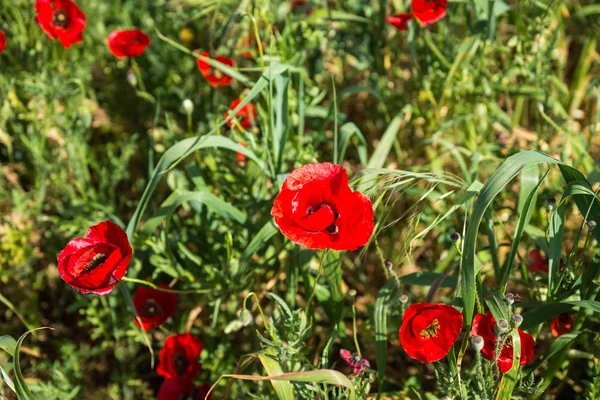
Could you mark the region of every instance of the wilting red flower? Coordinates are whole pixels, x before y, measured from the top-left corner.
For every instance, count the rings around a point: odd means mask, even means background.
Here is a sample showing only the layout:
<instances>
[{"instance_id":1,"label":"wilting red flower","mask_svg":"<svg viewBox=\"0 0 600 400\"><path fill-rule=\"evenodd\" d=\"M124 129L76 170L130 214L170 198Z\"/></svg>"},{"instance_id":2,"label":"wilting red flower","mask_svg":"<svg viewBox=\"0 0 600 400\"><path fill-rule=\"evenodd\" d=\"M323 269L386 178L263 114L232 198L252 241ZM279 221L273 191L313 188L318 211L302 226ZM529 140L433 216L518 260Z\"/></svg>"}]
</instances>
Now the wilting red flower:
<instances>
[{"instance_id":1,"label":"wilting red flower","mask_svg":"<svg viewBox=\"0 0 600 400\"><path fill-rule=\"evenodd\" d=\"M549 260L543 256L541 252L536 249L532 249L529 253L530 258L532 259L532 263L529 266L529 271L532 273L538 272L542 272L547 274L549 271ZM559 268L561 270L564 266L564 262L561 260Z\"/></svg>"},{"instance_id":2,"label":"wilting red flower","mask_svg":"<svg viewBox=\"0 0 600 400\"><path fill-rule=\"evenodd\" d=\"M66 48L70 48L72 44L81 42L84 39L82 33L86 25L86 16L72 0L36 0L35 6L37 13L36 21L51 39L59 39L62 45Z\"/></svg>"},{"instance_id":3,"label":"wilting red flower","mask_svg":"<svg viewBox=\"0 0 600 400\"><path fill-rule=\"evenodd\" d=\"M139 57L150 43L150 39L148 35L142 31L137 29L132 29L130 30L115 30L108 36L107 41L110 50L117 58L132 57Z\"/></svg>"},{"instance_id":4,"label":"wilting red flower","mask_svg":"<svg viewBox=\"0 0 600 400\"><path fill-rule=\"evenodd\" d=\"M200 400L211 399L206 397L209 391L211 386L206 383L201 386L197 387L190 381L179 381L171 379L166 379L161 386L157 396L157 400L177 400L181 399Z\"/></svg>"},{"instance_id":5,"label":"wilting red flower","mask_svg":"<svg viewBox=\"0 0 600 400\"><path fill-rule=\"evenodd\" d=\"M553 337L558 337L569 332L572 326L573 322L573 318L571 314L566 312L559 315L552 319L551 324L551 331Z\"/></svg>"},{"instance_id":6,"label":"wilting red flower","mask_svg":"<svg viewBox=\"0 0 600 400\"><path fill-rule=\"evenodd\" d=\"M291 8L294 12L295 11L305 6L308 1L306 0L293 0L291 4ZM312 12L313 11L312 7L306 7L305 12L304 10L305 15L310 15Z\"/></svg>"},{"instance_id":7,"label":"wilting red flower","mask_svg":"<svg viewBox=\"0 0 600 400\"><path fill-rule=\"evenodd\" d=\"M133 301L137 312L142 322L143 329L147 331L152 327L158 327L167 321L176 311L176 304L177 298L176 294L141 286L136 292ZM168 289L169 285L161 284L157 287ZM139 325L138 319L134 317L134 321L138 327Z\"/></svg>"},{"instance_id":8,"label":"wilting red flower","mask_svg":"<svg viewBox=\"0 0 600 400\"><path fill-rule=\"evenodd\" d=\"M399 30L404 32L407 28L408 21L412 20L412 15L408 13L401 13L391 17L387 17L385 22L395 27Z\"/></svg>"},{"instance_id":9,"label":"wilting red flower","mask_svg":"<svg viewBox=\"0 0 600 400\"><path fill-rule=\"evenodd\" d=\"M491 313L476 315L473 321L471 336L477 335L483 337L484 341L484 346L482 350L482 356L488 360L493 361L495 357L496 339L494 328L496 321ZM524 332L518 328L521 344L520 365L524 365L530 362L534 356L534 338L529 334ZM513 349L510 335L506 340L498 358L498 366L500 371L504 373L511 369L513 361Z\"/></svg>"},{"instance_id":10,"label":"wilting red flower","mask_svg":"<svg viewBox=\"0 0 600 400\"><path fill-rule=\"evenodd\" d=\"M76 238L70 241L60 253L58 257L58 271L64 281L83 294L93 293L103 295L109 294L125 274L132 255L132 251L126 233L115 224L109 221L105 221L89 228L85 238Z\"/></svg>"},{"instance_id":11,"label":"wilting red flower","mask_svg":"<svg viewBox=\"0 0 600 400\"><path fill-rule=\"evenodd\" d=\"M359 192L353 192L348 185L348 175L342 166L329 163L315 163L306 165L291 172L284 182L280 193L275 198L271 213L283 234L294 242L307 248L314 249L354 250L367 243L374 229L374 215L370 198Z\"/></svg>"},{"instance_id":12,"label":"wilting red flower","mask_svg":"<svg viewBox=\"0 0 600 400\"><path fill-rule=\"evenodd\" d=\"M216 87L220 86L229 85L232 79L229 75L224 74L220 71L212 67L211 65L199 58L197 62L199 70L211 86ZM215 60L230 67L234 67L234 62L233 60L223 56L216 56ZM209 58L209 54L205 52L201 54L202 57Z\"/></svg>"},{"instance_id":13,"label":"wilting red flower","mask_svg":"<svg viewBox=\"0 0 600 400\"><path fill-rule=\"evenodd\" d=\"M436 22L443 18L446 14L447 0L412 0L412 12L416 19L419 20L422 25L425 26Z\"/></svg>"},{"instance_id":14,"label":"wilting red flower","mask_svg":"<svg viewBox=\"0 0 600 400\"><path fill-rule=\"evenodd\" d=\"M201 365L198 360L203 347L202 342L196 337L189 333L184 334L177 334L167 337L164 347L161 350L159 356L159 364L157 368L157 373L166 378L180 381L191 381L197 376L201 369Z\"/></svg>"},{"instance_id":15,"label":"wilting red flower","mask_svg":"<svg viewBox=\"0 0 600 400\"><path fill-rule=\"evenodd\" d=\"M423 362L433 362L442 359L450 350L457 339L462 329L463 319L462 314L452 306L443 304L416 303L418 304L411 304L403 315L402 325L399 332L399 338L404 349L410 357Z\"/></svg>"},{"instance_id":16,"label":"wilting red flower","mask_svg":"<svg viewBox=\"0 0 600 400\"><path fill-rule=\"evenodd\" d=\"M359 375L365 367L370 367L370 363L367 359L363 359L358 353L351 353L350 351L343 349L340 350L340 355L345 362L350 366L354 375Z\"/></svg>"},{"instance_id":17,"label":"wilting red flower","mask_svg":"<svg viewBox=\"0 0 600 400\"><path fill-rule=\"evenodd\" d=\"M245 129L249 128L254 120L257 114L256 107L252 103L248 103L238 111L235 115L235 119L237 119L242 127ZM242 101L238 99L234 100L230 106L230 110L234 110ZM227 125L231 128L234 124L234 120L232 119L227 121ZM224 114L225 119L229 116L229 112Z\"/></svg>"},{"instance_id":18,"label":"wilting red flower","mask_svg":"<svg viewBox=\"0 0 600 400\"><path fill-rule=\"evenodd\" d=\"M239 152L237 152L236 155L236 160L238 164L242 164L245 163L247 158L246 157L243 153ZM240 142L239 144L244 147L247 147L245 142Z\"/></svg>"},{"instance_id":19,"label":"wilting red flower","mask_svg":"<svg viewBox=\"0 0 600 400\"><path fill-rule=\"evenodd\" d=\"M6 36L4 32L0 30L0 54L2 53L6 45Z\"/></svg>"}]
</instances>

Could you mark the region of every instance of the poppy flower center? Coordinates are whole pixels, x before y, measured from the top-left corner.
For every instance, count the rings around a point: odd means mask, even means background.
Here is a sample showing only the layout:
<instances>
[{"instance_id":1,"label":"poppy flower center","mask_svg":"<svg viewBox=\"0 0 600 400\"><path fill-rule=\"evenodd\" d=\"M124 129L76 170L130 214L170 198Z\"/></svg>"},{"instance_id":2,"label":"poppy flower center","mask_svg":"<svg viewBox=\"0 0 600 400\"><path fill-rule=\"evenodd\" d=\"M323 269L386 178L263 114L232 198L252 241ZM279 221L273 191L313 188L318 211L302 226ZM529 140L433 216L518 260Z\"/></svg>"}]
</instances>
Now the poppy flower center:
<instances>
[{"instance_id":1,"label":"poppy flower center","mask_svg":"<svg viewBox=\"0 0 600 400\"><path fill-rule=\"evenodd\" d=\"M66 29L68 24L68 17L66 11L63 9L58 9L53 12L51 23L56 27Z\"/></svg>"},{"instance_id":2,"label":"poppy flower center","mask_svg":"<svg viewBox=\"0 0 600 400\"><path fill-rule=\"evenodd\" d=\"M430 325L426 328L422 330L421 330L420 334L422 338L428 339L432 337L436 337L440 326L438 319L434 319Z\"/></svg>"},{"instance_id":3,"label":"poppy flower center","mask_svg":"<svg viewBox=\"0 0 600 400\"><path fill-rule=\"evenodd\" d=\"M173 357L173 365L176 372L178 376L184 376L188 369L190 363L184 353L176 353Z\"/></svg>"},{"instance_id":4,"label":"poppy flower center","mask_svg":"<svg viewBox=\"0 0 600 400\"><path fill-rule=\"evenodd\" d=\"M358 353L353 353L351 357L350 362L353 364L359 364L362 360Z\"/></svg>"},{"instance_id":5,"label":"poppy flower center","mask_svg":"<svg viewBox=\"0 0 600 400\"><path fill-rule=\"evenodd\" d=\"M338 228L335 224L335 221L340 217L339 213L332 208L329 204L324 203L315 206L311 206L307 208L305 217L301 221L301 226L308 231L316 232L327 231L328 233L335 234L338 232Z\"/></svg>"},{"instance_id":6,"label":"poppy flower center","mask_svg":"<svg viewBox=\"0 0 600 400\"><path fill-rule=\"evenodd\" d=\"M571 318L569 314L565 313L559 315L559 322L562 324L568 324L571 322Z\"/></svg>"},{"instance_id":7,"label":"poppy flower center","mask_svg":"<svg viewBox=\"0 0 600 400\"><path fill-rule=\"evenodd\" d=\"M141 313L143 317L151 318L155 316L163 313L162 309L154 299L148 299L144 305Z\"/></svg>"},{"instance_id":8,"label":"poppy flower center","mask_svg":"<svg viewBox=\"0 0 600 400\"><path fill-rule=\"evenodd\" d=\"M108 257L108 255L106 254L101 253L97 253L87 261L84 268L82 273L85 273L90 271L94 269L103 263Z\"/></svg>"}]
</instances>

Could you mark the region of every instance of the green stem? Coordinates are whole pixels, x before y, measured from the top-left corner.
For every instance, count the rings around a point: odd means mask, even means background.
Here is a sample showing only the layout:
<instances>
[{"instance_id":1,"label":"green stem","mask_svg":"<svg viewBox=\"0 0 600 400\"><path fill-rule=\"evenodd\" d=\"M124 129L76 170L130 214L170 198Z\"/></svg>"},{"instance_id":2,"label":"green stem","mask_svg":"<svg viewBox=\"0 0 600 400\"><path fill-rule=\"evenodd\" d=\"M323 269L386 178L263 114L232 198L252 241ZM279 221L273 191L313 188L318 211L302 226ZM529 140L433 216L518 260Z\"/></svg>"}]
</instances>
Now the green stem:
<instances>
[{"instance_id":1,"label":"green stem","mask_svg":"<svg viewBox=\"0 0 600 400\"><path fill-rule=\"evenodd\" d=\"M213 289L196 289L184 290L168 289L160 287L150 282L139 279L133 278L123 277L121 280L125 282L141 284L152 288L159 291L170 293L181 294L204 293L210 293Z\"/></svg>"}]
</instances>

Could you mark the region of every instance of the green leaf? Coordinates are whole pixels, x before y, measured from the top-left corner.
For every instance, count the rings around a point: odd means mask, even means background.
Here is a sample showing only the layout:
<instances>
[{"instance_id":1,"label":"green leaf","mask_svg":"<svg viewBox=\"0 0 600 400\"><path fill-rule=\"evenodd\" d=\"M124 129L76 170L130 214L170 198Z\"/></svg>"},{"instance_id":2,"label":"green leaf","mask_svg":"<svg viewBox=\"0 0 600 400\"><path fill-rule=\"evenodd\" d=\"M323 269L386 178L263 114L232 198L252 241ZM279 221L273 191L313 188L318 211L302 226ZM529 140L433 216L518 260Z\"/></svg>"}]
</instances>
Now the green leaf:
<instances>
[{"instance_id":1,"label":"green leaf","mask_svg":"<svg viewBox=\"0 0 600 400\"><path fill-rule=\"evenodd\" d=\"M341 136L338 147L338 159L333 161L339 165L344 159L347 148L353 136L357 138L359 143L357 146L358 155L360 161L363 166L367 165L367 144L366 140L357 125L352 122L348 122L343 125L340 129Z\"/></svg>"},{"instance_id":2,"label":"green leaf","mask_svg":"<svg viewBox=\"0 0 600 400\"><path fill-rule=\"evenodd\" d=\"M207 205L208 209L228 219L234 220L243 224L246 220L246 214L230 204L207 191L199 191L191 192L183 191L181 192L174 192L161 206L158 210L144 225L142 229L148 234L154 231L159 224L165 219L169 221L173 213L181 204L192 201L195 201Z\"/></svg>"},{"instance_id":3,"label":"green leaf","mask_svg":"<svg viewBox=\"0 0 600 400\"><path fill-rule=\"evenodd\" d=\"M561 204L552 214L550 218L549 235L549 249L548 256L549 260L548 283L548 287L553 294L556 284L559 270L564 232L564 219L565 205Z\"/></svg>"},{"instance_id":4,"label":"green leaf","mask_svg":"<svg viewBox=\"0 0 600 400\"><path fill-rule=\"evenodd\" d=\"M0 336L0 349L4 350L6 352L11 355L14 354L16 343L15 339L11 336L7 335L2 335L4 336Z\"/></svg>"},{"instance_id":5,"label":"green leaf","mask_svg":"<svg viewBox=\"0 0 600 400\"><path fill-rule=\"evenodd\" d=\"M541 367L544 362L545 362L560 351L568 346L569 348L580 335L583 332L577 331L575 332L570 332L562 335L555 339L550 346L546 351L543 359L538 362L533 368L532 373Z\"/></svg>"},{"instance_id":6,"label":"green leaf","mask_svg":"<svg viewBox=\"0 0 600 400\"><path fill-rule=\"evenodd\" d=\"M550 320L560 314L568 311L572 309L573 305L561 303L547 303L528 311L522 313L523 319L521 329L528 330L535 327L540 324Z\"/></svg>"},{"instance_id":7,"label":"green leaf","mask_svg":"<svg viewBox=\"0 0 600 400\"><path fill-rule=\"evenodd\" d=\"M275 172L278 173L280 169L281 163L289 126L288 97L288 91L290 79L287 71L275 76L273 81L275 84L277 92L275 108L270 111L275 113L274 118L271 115L273 138L272 143L275 162ZM273 127L273 119L275 120Z\"/></svg>"},{"instance_id":8,"label":"green leaf","mask_svg":"<svg viewBox=\"0 0 600 400\"><path fill-rule=\"evenodd\" d=\"M513 329L511 333L513 346L513 361L511 369L507 373L503 374L502 378L500 382L496 400L512 400L512 393L519 380L520 361L521 349L521 343L520 336L517 329Z\"/></svg>"},{"instance_id":9,"label":"green leaf","mask_svg":"<svg viewBox=\"0 0 600 400\"><path fill-rule=\"evenodd\" d=\"M414 273L408 274L400 277L401 283L405 285L430 286L438 279L444 274L432 272L416 272ZM457 284L458 280L455 276L446 276L442 282L441 281L440 287L447 288L455 288Z\"/></svg>"},{"instance_id":10,"label":"green leaf","mask_svg":"<svg viewBox=\"0 0 600 400\"><path fill-rule=\"evenodd\" d=\"M331 303L332 309L330 317L332 325L334 325L341 320L343 308L343 300L344 296L342 286L342 277L341 252L337 251L324 251L324 258L322 261L326 281L327 281L331 296Z\"/></svg>"},{"instance_id":11,"label":"green leaf","mask_svg":"<svg viewBox=\"0 0 600 400\"><path fill-rule=\"evenodd\" d=\"M377 374L378 382L378 393L381 394L387 361L387 318L389 309L388 304L391 295L395 287L395 280L390 280L380 289L375 303L374 316L376 347Z\"/></svg>"},{"instance_id":12,"label":"green leaf","mask_svg":"<svg viewBox=\"0 0 600 400\"><path fill-rule=\"evenodd\" d=\"M0 366L0 380L6 384L12 391L12 392L16 393L16 389L14 383L10 377L8 376L7 372L3 369L1 365Z\"/></svg>"},{"instance_id":13,"label":"green leaf","mask_svg":"<svg viewBox=\"0 0 600 400\"><path fill-rule=\"evenodd\" d=\"M15 377L14 382L15 393L16 393L19 400L35 400L35 397L25 382L22 372L20 363L20 359L19 355L22 344L27 335L32 332L39 330L46 329L53 329L48 327L40 327L28 331L23 334L17 341L15 346L13 355L14 369L14 373Z\"/></svg>"},{"instance_id":14,"label":"green leaf","mask_svg":"<svg viewBox=\"0 0 600 400\"><path fill-rule=\"evenodd\" d=\"M269 376L283 375L283 372L280 365L271 349L268 349L263 352L257 353L257 355L266 371ZM288 381L271 380L271 382L279 400L293 400L295 399L293 387Z\"/></svg>"},{"instance_id":15,"label":"green leaf","mask_svg":"<svg viewBox=\"0 0 600 400\"><path fill-rule=\"evenodd\" d=\"M504 320L510 321L510 317L509 310L505 301L503 297L499 292L496 292L491 295L487 297L485 301L494 317L497 321L501 319L506 319Z\"/></svg>"},{"instance_id":16,"label":"green leaf","mask_svg":"<svg viewBox=\"0 0 600 400\"><path fill-rule=\"evenodd\" d=\"M379 143L376 147L367 165L367 168L382 168L385 162L394 142L397 138L398 133L402 124L403 118L407 111L406 106L399 114L395 116L384 133Z\"/></svg>"}]
</instances>

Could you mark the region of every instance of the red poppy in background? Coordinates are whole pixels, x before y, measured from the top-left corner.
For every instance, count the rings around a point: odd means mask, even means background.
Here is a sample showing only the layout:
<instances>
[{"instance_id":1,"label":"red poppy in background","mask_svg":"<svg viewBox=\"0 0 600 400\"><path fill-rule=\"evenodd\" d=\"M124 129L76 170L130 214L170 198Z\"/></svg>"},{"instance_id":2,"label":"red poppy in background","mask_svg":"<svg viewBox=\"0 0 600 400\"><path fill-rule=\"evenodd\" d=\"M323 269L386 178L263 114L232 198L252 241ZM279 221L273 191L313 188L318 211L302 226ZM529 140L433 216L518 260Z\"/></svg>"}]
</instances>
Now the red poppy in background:
<instances>
[{"instance_id":1,"label":"red poppy in background","mask_svg":"<svg viewBox=\"0 0 600 400\"><path fill-rule=\"evenodd\" d=\"M115 30L108 36L107 41L110 50L117 58L132 57L137 57L142 54L150 43L150 39L148 35L142 31L137 29L133 29L129 30Z\"/></svg>"},{"instance_id":2,"label":"red poppy in background","mask_svg":"<svg viewBox=\"0 0 600 400\"><path fill-rule=\"evenodd\" d=\"M51 39L59 39L62 45L66 48L70 48L72 44L81 42L83 39L83 31L86 25L86 16L72 0L36 0L35 6L37 14L36 21Z\"/></svg>"},{"instance_id":3,"label":"red poppy in background","mask_svg":"<svg viewBox=\"0 0 600 400\"><path fill-rule=\"evenodd\" d=\"M291 4L291 10L296 11L304 7L308 1L306 0L293 0ZM313 7L306 7L305 12L304 10L305 15L309 15L312 14L313 9L311 8Z\"/></svg>"},{"instance_id":4,"label":"red poppy in background","mask_svg":"<svg viewBox=\"0 0 600 400\"><path fill-rule=\"evenodd\" d=\"M181 399L200 400L211 399L206 397L210 389L210 385L206 383L201 386L197 387L190 381L181 382L173 379L166 379L161 386L157 395L157 400L177 400Z\"/></svg>"},{"instance_id":5,"label":"red poppy in background","mask_svg":"<svg viewBox=\"0 0 600 400\"><path fill-rule=\"evenodd\" d=\"M237 152L236 155L236 160L238 164L242 164L246 162L247 158L246 157L243 153L239 152ZM247 146L245 142L240 142L239 144L244 147L248 147Z\"/></svg>"},{"instance_id":6,"label":"red poppy in background","mask_svg":"<svg viewBox=\"0 0 600 400\"><path fill-rule=\"evenodd\" d=\"M340 355L345 362L351 367L353 375L359 375L364 368L369 368L370 364L368 360L363 358L357 353L351 353L350 351L343 349L340 350Z\"/></svg>"},{"instance_id":7,"label":"red poppy in background","mask_svg":"<svg viewBox=\"0 0 600 400\"><path fill-rule=\"evenodd\" d=\"M199 58L197 62L199 70L211 86L216 87L227 85L231 83L232 79L230 76L225 74L213 67L208 63ZM227 66L232 67L235 65L233 60L223 56L216 56L215 60ZM202 57L209 58L209 54L205 52L201 54Z\"/></svg>"},{"instance_id":8,"label":"red poppy in background","mask_svg":"<svg viewBox=\"0 0 600 400\"><path fill-rule=\"evenodd\" d=\"M532 260L532 262L529 266L529 271L532 273L538 272L542 272L547 274L549 271L549 260L543 256L541 252L536 249L534 249L529 252L529 256ZM564 266L564 262L561 260L559 268L561 270Z\"/></svg>"},{"instance_id":9,"label":"red poppy in background","mask_svg":"<svg viewBox=\"0 0 600 400\"><path fill-rule=\"evenodd\" d=\"M462 314L452 306L444 304L440 304L419 303L417 304L411 304L403 315L402 325L399 332L399 338L404 349L410 357L422 362L432 362L437 361L445 357L450 350L457 339L462 329L463 321Z\"/></svg>"},{"instance_id":10,"label":"red poppy in background","mask_svg":"<svg viewBox=\"0 0 600 400\"><path fill-rule=\"evenodd\" d=\"M184 334L177 334L167 337L165 344L159 354L159 364L157 368L157 373L162 376L168 379L174 379L180 382L190 382L197 376L201 369L201 365L198 360L203 347L202 342L196 337L189 333Z\"/></svg>"},{"instance_id":11,"label":"red poppy in background","mask_svg":"<svg viewBox=\"0 0 600 400\"><path fill-rule=\"evenodd\" d=\"M415 18L424 26L434 23L438 21L443 18L446 14L447 0L412 0L412 12Z\"/></svg>"},{"instance_id":12,"label":"red poppy in background","mask_svg":"<svg viewBox=\"0 0 600 400\"><path fill-rule=\"evenodd\" d=\"M473 321L471 336L481 336L484 340L484 346L482 350L483 357L488 360L493 361L495 356L496 336L494 329L496 321L491 313L476 315ZM534 338L529 334L524 332L520 329L518 329L521 342L521 346L520 365L524 365L532 361L534 354ZM498 358L498 366L500 371L504 373L511 369L513 361L513 350L511 337L508 337L502 349Z\"/></svg>"},{"instance_id":13,"label":"red poppy in background","mask_svg":"<svg viewBox=\"0 0 600 400\"><path fill-rule=\"evenodd\" d=\"M2 53L6 45L6 36L4 32L0 30L0 54Z\"/></svg>"},{"instance_id":14,"label":"red poppy in background","mask_svg":"<svg viewBox=\"0 0 600 400\"><path fill-rule=\"evenodd\" d=\"M152 288L141 286L136 292L133 301L137 312L142 322L143 329L147 331L152 327L158 327L164 323L175 313L177 298L176 294L157 290ZM168 289L169 285L161 284L157 287ZM134 321L138 327L139 325L138 319L134 317Z\"/></svg>"},{"instance_id":15,"label":"red poppy in background","mask_svg":"<svg viewBox=\"0 0 600 400\"><path fill-rule=\"evenodd\" d=\"M412 15L408 13L401 13L391 17L387 17L386 19L386 23L395 27L399 30L402 31L406 31L408 22L412 19Z\"/></svg>"},{"instance_id":16,"label":"red poppy in background","mask_svg":"<svg viewBox=\"0 0 600 400\"><path fill-rule=\"evenodd\" d=\"M285 180L280 193L275 198L271 213L283 234L294 242L307 248L312 249L353 250L368 243L374 228L374 215L370 199L362 193L352 191L348 185L348 175L342 166L329 163L315 163L306 165L291 172Z\"/></svg>"},{"instance_id":17,"label":"red poppy in background","mask_svg":"<svg viewBox=\"0 0 600 400\"><path fill-rule=\"evenodd\" d=\"M569 332L572 326L573 322L573 316L566 312L559 315L552 319L551 324L551 331L553 337L558 337Z\"/></svg>"},{"instance_id":18,"label":"red poppy in background","mask_svg":"<svg viewBox=\"0 0 600 400\"><path fill-rule=\"evenodd\" d=\"M90 228L85 238L76 238L70 241L60 253L58 257L58 271L63 280L75 289L84 294L94 293L100 295L105 295L111 292L115 286L125 274L132 255L132 251L126 233L115 224L110 221L104 221Z\"/></svg>"},{"instance_id":19,"label":"red poppy in background","mask_svg":"<svg viewBox=\"0 0 600 400\"><path fill-rule=\"evenodd\" d=\"M238 111L235 115L235 119L237 119L242 127L245 129L249 128L254 120L257 114L256 107L252 103L248 103ZM238 99L232 102L230 106L230 110L234 110L242 101ZM232 119L226 122L229 127L234 126L234 119ZM223 115L226 119L229 115L229 111Z\"/></svg>"}]
</instances>

